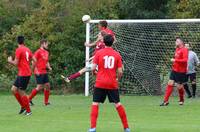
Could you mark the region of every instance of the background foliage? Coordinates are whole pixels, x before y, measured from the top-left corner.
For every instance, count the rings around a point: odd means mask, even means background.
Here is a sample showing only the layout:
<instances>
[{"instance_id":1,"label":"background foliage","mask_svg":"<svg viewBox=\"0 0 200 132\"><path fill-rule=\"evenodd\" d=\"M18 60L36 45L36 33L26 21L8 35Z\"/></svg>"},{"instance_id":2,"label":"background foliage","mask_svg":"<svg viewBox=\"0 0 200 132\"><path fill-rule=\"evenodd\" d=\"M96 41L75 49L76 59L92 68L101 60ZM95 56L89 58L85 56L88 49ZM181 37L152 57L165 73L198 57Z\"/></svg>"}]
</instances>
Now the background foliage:
<instances>
[{"instance_id":1,"label":"background foliage","mask_svg":"<svg viewBox=\"0 0 200 132\"><path fill-rule=\"evenodd\" d=\"M65 92L83 91L84 83L83 78L78 79L69 85L65 85L60 78L60 74L69 74L75 72L84 66L84 54L85 48L83 44L85 40L85 24L82 23L81 18L84 14L89 14L94 19L145 19L152 18L156 19L161 18L198 18L200 13L199 12L200 4L199 0L192 0L194 1L186 0L143 0L0 0L0 68L1 66L0 75L0 89L9 89L15 77L17 69L7 64L7 57L10 55L14 55L15 48L17 47L16 38L17 35L24 35L26 38L26 45L34 52L39 46L39 39L46 38L50 43L49 49L50 55L50 60L53 70L50 74L50 78L53 89L57 90L64 89ZM34 78L32 78L30 87L35 86L34 82ZM74 91L70 89L74 87Z\"/></svg>"}]
</instances>

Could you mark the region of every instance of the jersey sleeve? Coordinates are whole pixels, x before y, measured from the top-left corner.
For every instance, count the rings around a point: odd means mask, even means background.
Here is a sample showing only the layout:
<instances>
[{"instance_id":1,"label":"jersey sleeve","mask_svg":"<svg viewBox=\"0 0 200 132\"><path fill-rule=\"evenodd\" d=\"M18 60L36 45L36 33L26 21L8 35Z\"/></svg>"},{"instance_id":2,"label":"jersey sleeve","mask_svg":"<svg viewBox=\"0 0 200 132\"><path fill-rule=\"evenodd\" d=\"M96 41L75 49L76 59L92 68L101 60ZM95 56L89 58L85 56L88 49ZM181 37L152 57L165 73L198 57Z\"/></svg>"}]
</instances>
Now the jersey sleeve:
<instances>
[{"instance_id":1,"label":"jersey sleeve","mask_svg":"<svg viewBox=\"0 0 200 132\"><path fill-rule=\"evenodd\" d=\"M15 58L20 59L21 53L21 52L18 48L15 53Z\"/></svg>"},{"instance_id":2,"label":"jersey sleeve","mask_svg":"<svg viewBox=\"0 0 200 132\"><path fill-rule=\"evenodd\" d=\"M185 48L182 52L183 52L183 58L181 59L175 59L175 62L183 62L184 63L188 61L188 49Z\"/></svg>"}]
</instances>

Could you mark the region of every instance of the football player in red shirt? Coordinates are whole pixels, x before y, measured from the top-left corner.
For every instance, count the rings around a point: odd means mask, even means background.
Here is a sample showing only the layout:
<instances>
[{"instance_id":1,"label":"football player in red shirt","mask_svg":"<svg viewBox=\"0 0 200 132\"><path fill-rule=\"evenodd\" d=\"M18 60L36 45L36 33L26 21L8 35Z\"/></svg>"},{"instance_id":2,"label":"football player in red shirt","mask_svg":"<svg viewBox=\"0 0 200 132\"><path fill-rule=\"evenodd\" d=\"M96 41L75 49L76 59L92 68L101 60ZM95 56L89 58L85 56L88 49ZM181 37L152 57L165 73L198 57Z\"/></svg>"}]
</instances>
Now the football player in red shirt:
<instances>
[{"instance_id":1,"label":"football player in red shirt","mask_svg":"<svg viewBox=\"0 0 200 132\"><path fill-rule=\"evenodd\" d=\"M41 40L40 43L40 48L34 53L33 58L33 67L36 80L37 84L37 86L36 88L32 90L31 94L29 95L29 99L32 105L33 105L32 100L36 95L39 91L43 89L43 85L45 87L44 90L44 103L45 105L49 105L50 104L48 100L49 100L50 90L50 85L48 77L47 69L51 71L52 69L49 63L49 52L47 51L48 47L48 43L47 40Z\"/></svg>"},{"instance_id":2,"label":"football player in red shirt","mask_svg":"<svg viewBox=\"0 0 200 132\"><path fill-rule=\"evenodd\" d=\"M183 86L187 81L187 74L186 76L187 70L188 53L188 49L185 46L184 42L179 38L177 36L176 41L176 49L175 53L174 58L171 59L172 63L173 61L172 70L169 79L168 84L166 88L166 90L163 103L159 105L162 106L167 106L169 104L168 100L173 91L173 87L176 82L177 86L177 87L179 95L179 105L183 105L184 101L184 86Z\"/></svg>"},{"instance_id":3,"label":"football player in red shirt","mask_svg":"<svg viewBox=\"0 0 200 132\"><path fill-rule=\"evenodd\" d=\"M104 36L107 34L103 31L102 30L100 34L98 34L98 37L96 41L92 43L89 44L85 43L85 46L90 47L96 46L95 49L95 50L92 57L88 60L91 61L89 65L89 66L83 68L77 72L68 76L69 77L60 76L64 79L65 79L66 82L70 82L70 81L79 77L85 73L86 72L88 72L92 70L92 60L94 57L97 51L101 50L101 49L105 48L105 45L103 41L103 36Z\"/></svg>"},{"instance_id":4,"label":"football player in red shirt","mask_svg":"<svg viewBox=\"0 0 200 132\"><path fill-rule=\"evenodd\" d=\"M13 59L10 55L8 58L8 62L13 65L18 67L18 73L17 78L12 87L11 90L13 94L14 95L21 106L21 109L19 113L20 114L24 113L26 111L25 115L29 116L30 115L32 114L30 109L29 102L28 98L25 91L28 85L30 79L31 73L30 62L32 58L32 53L29 48L26 47L24 43L24 37L22 36L18 36L17 40L18 42L18 47L15 52L15 59Z\"/></svg>"},{"instance_id":5,"label":"football player in red shirt","mask_svg":"<svg viewBox=\"0 0 200 132\"><path fill-rule=\"evenodd\" d=\"M115 106L118 113L121 119L124 129L125 132L130 132L127 119L125 110L120 101L118 86L118 81L121 77L123 73L122 70L122 59L120 54L112 48L111 47L114 41L114 39L111 35L108 35L104 36L104 42L106 46L105 48L97 52L94 58L93 63L93 68L91 69L95 70L98 65L98 72L96 78L95 86L93 94L93 102L91 108L90 121L91 119L91 126L89 130L89 132L96 132L96 124L98 115L99 103L104 103L105 100L108 95L108 98L110 103L115 103Z\"/></svg>"},{"instance_id":6,"label":"football player in red shirt","mask_svg":"<svg viewBox=\"0 0 200 132\"><path fill-rule=\"evenodd\" d=\"M113 43L117 42L116 41L115 33L110 29L109 30L107 21L103 20L104 21L99 21L98 26L99 31L103 31L107 34L111 35L114 39L114 42Z\"/></svg>"}]
</instances>

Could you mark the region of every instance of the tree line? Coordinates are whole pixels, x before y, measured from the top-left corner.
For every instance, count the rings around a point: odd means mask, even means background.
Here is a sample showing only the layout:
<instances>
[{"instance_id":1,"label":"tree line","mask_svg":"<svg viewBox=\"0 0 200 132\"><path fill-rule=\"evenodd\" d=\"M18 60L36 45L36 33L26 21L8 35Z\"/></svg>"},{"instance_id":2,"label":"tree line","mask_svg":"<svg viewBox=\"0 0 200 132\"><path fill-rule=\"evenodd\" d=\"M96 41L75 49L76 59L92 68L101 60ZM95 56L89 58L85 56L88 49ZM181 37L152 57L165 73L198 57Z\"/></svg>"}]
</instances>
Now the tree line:
<instances>
[{"instance_id":1,"label":"tree line","mask_svg":"<svg viewBox=\"0 0 200 132\"><path fill-rule=\"evenodd\" d=\"M52 66L53 70L50 74L50 79L54 89L69 88L73 87L75 92L83 90L84 84L84 78L79 79L65 86L60 77L60 73L66 75L74 72L84 66L84 59L85 49L84 45L85 39L85 25L81 20L82 16L86 14L90 15L92 19L155 19L178 18L198 18L199 16L200 0L194 0L193 1L187 0L132 0L0 0L0 68L1 66L0 75L0 89L9 89L15 77L17 69L7 64L7 57L10 55L14 55L15 48L17 47L16 38L19 35L24 35L26 39L25 41L27 46L34 52L39 46L39 41L44 38L49 41L50 62ZM34 87L34 78L32 78L30 87Z\"/></svg>"}]
</instances>

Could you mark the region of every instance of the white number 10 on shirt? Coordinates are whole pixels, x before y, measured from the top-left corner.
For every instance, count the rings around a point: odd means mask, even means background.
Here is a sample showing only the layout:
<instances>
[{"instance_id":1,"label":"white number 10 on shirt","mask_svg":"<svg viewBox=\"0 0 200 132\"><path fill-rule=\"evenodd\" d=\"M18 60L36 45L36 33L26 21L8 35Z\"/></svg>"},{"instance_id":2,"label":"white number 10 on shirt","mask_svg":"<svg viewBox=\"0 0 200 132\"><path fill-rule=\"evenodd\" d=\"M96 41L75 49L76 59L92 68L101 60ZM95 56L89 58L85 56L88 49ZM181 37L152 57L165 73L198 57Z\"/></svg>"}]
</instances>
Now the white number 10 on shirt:
<instances>
[{"instance_id":1,"label":"white number 10 on shirt","mask_svg":"<svg viewBox=\"0 0 200 132\"><path fill-rule=\"evenodd\" d=\"M113 56L104 56L103 60L104 58L104 68L112 69L114 67L114 63L115 59Z\"/></svg>"}]
</instances>

